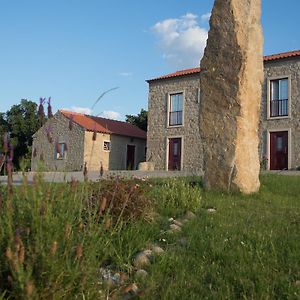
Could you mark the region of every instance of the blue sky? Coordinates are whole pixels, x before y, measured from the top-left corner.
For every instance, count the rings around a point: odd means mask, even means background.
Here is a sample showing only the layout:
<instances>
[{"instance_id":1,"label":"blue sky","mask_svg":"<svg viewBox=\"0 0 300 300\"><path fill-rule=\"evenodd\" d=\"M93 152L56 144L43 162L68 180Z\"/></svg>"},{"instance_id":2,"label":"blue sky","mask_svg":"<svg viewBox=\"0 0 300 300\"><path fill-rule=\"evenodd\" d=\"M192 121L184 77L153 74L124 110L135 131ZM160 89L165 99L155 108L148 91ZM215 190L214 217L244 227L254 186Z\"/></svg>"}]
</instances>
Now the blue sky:
<instances>
[{"instance_id":1,"label":"blue sky","mask_svg":"<svg viewBox=\"0 0 300 300\"><path fill-rule=\"evenodd\" d=\"M48 1L24 0L0 0L0 111L5 111L22 98L38 101L39 97L51 97L54 110L61 108L89 111L96 99L105 91L114 87L120 87L104 96L91 113L121 119L127 114L136 114L143 108L147 108L147 98L148 86L145 80L181 69L198 66L204 48L208 25L208 17L213 5L213 0L154 0L150 1L138 0L96 0L54 0ZM264 53L269 54L300 49L299 18L300 0L263 0L263 10L262 21L264 33Z\"/></svg>"}]
</instances>

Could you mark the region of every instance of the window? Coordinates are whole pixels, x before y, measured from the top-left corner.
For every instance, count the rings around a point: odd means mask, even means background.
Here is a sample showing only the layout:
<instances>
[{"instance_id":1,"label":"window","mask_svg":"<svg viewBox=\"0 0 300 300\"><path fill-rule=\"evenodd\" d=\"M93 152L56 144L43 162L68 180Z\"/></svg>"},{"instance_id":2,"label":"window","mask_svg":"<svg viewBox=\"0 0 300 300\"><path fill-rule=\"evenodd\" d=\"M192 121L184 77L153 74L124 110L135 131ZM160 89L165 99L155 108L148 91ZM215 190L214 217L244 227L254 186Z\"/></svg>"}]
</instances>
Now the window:
<instances>
[{"instance_id":1,"label":"window","mask_svg":"<svg viewBox=\"0 0 300 300\"><path fill-rule=\"evenodd\" d=\"M289 112L288 111L289 89L288 84L289 86L288 78L284 78L280 79L272 80L270 82L270 117L277 117L288 116Z\"/></svg>"},{"instance_id":2,"label":"window","mask_svg":"<svg viewBox=\"0 0 300 300\"><path fill-rule=\"evenodd\" d=\"M104 141L103 146L103 150L106 151L110 151L110 142L108 141Z\"/></svg>"},{"instance_id":3,"label":"window","mask_svg":"<svg viewBox=\"0 0 300 300\"><path fill-rule=\"evenodd\" d=\"M56 144L56 158L59 159L65 159L66 157L67 148L65 143L61 142Z\"/></svg>"},{"instance_id":4,"label":"window","mask_svg":"<svg viewBox=\"0 0 300 300\"><path fill-rule=\"evenodd\" d=\"M177 94L172 94L170 95L169 112L169 126L177 126L182 125L182 118L183 98L183 93L175 93Z\"/></svg>"}]
</instances>

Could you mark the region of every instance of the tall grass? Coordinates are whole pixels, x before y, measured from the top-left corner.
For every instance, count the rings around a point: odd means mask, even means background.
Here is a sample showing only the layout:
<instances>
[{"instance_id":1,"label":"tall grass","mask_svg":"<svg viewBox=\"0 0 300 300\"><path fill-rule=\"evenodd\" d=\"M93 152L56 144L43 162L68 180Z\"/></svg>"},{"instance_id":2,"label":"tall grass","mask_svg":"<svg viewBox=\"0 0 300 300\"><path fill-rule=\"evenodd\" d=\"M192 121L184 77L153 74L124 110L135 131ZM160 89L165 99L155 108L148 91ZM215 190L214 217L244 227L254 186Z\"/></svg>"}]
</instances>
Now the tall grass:
<instances>
[{"instance_id":1,"label":"tall grass","mask_svg":"<svg viewBox=\"0 0 300 300\"><path fill-rule=\"evenodd\" d=\"M37 298L42 299L73 299L77 297L89 299L99 299L101 292L106 291L105 286L101 286L99 268L108 261L120 269L124 269L129 272L131 260L134 253L143 247L155 230L155 226L150 227L150 223L142 220L150 208L146 207L137 215L122 215L133 200L141 201L137 207L141 207L145 201L135 182L115 182L101 188L88 183L80 184L73 182L69 184L48 184L37 178L33 186L28 186L25 181L22 187L15 187L12 194L3 193L0 215L0 250L2 254L0 258L0 294L15 299ZM103 204L110 191L109 205ZM123 198L117 198L118 191L122 193Z\"/></svg>"}]
</instances>

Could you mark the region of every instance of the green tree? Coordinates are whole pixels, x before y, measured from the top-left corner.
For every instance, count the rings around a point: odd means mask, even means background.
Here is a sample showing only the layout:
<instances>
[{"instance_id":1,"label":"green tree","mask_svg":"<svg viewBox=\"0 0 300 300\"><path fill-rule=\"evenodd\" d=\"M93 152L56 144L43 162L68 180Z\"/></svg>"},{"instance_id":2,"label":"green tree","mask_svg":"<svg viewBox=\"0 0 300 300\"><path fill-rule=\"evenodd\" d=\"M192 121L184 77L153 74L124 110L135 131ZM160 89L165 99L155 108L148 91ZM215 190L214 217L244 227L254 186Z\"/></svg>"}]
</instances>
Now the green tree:
<instances>
[{"instance_id":1,"label":"green tree","mask_svg":"<svg viewBox=\"0 0 300 300\"><path fill-rule=\"evenodd\" d=\"M141 109L140 113L137 115L126 115L126 122L130 123L136 126L145 131L147 131L147 111L143 109Z\"/></svg>"},{"instance_id":2,"label":"green tree","mask_svg":"<svg viewBox=\"0 0 300 300\"><path fill-rule=\"evenodd\" d=\"M32 142L32 136L41 126L37 112L37 103L24 99L22 99L20 104L14 105L4 114L2 112L0 115L0 133L2 137L5 131L9 133L10 141L14 148L14 157L13 161L15 169L20 169L20 163L22 159L26 162L25 167L28 168L30 167L30 163Z\"/></svg>"}]
</instances>

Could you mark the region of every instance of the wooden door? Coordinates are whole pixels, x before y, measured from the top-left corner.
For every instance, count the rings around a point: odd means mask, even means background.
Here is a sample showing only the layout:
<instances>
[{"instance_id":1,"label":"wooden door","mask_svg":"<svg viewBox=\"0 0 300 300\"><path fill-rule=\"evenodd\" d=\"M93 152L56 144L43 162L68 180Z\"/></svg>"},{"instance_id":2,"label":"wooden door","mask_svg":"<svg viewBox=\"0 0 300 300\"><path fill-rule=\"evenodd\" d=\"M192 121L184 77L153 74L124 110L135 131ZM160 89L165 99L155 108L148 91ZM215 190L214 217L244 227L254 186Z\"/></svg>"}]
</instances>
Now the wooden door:
<instances>
[{"instance_id":1,"label":"wooden door","mask_svg":"<svg viewBox=\"0 0 300 300\"><path fill-rule=\"evenodd\" d=\"M135 146L133 145L127 145L127 152L126 165L126 169L129 170L133 170L135 166Z\"/></svg>"},{"instance_id":2,"label":"wooden door","mask_svg":"<svg viewBox=\"0 0 300 300\"><path fill-rule=\"evenodd\" d=\"M181 168L181 138L170 138L169 141L169 153L168 166L168 170L180 170Z\"/></svg>"},{"instance_id":3,"label":"wooden door","mask_svg":"<svg viewBox=\"0 0 300 300\"><path fill-rule=\"evenodd\" d=\"M270 135L270 169L273 170L279 170L288 169L288 131L283 131L279 132L271 132Z\"/></svg>"}]
</instances>

